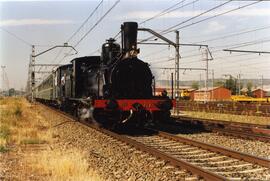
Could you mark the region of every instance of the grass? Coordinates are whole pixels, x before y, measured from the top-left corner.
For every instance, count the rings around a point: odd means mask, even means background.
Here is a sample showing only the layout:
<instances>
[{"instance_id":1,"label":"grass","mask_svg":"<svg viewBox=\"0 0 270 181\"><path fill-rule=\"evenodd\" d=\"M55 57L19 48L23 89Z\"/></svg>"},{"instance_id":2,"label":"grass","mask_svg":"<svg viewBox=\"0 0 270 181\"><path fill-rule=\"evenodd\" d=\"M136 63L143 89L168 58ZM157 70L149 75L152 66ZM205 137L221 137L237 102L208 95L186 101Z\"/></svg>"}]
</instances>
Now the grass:
<instances>
[{"instance_id":1,"label":"grass","mask_svg":"<svg viewBox=\"0 0 270 181\"><path fill-rule=\"evenodd\" d=\"M22 98L0 98L0 154L4 154L7 152L11 152L16 153L16 150L25 150L19 156L20 161L17 160L23 167L21 172L19 168L9 168L12 169L16 169L16 176L22 175L40 176L41 180L60 181L72 180L77 181L91 180L96 181L101 180L93 170L89 168L86 153L83 153L76 149L61 149L61 144L52 150L50 145L54 143L54 136L55 132L51 129L52 125L51 120L40 115L40 109L32 105ZM28 152L23 148L30 147L32 151ZM35 150L35 145L45 149ZM21 149L11 149L14 148L18 147Z\"/></svg>"},{"instance_id":2,"label":"grass","mask_svg":"<svg viewBox=\"0 0 270 181\"><path fill-rule=\"evenodd\" d=\"M30 138L26 139L21 140L21 142L19 143L24 144L43 144L47 142L45 140L41 140L36 138Z\"/></svg>"},{"instance_id":3,"label":"grass","mask_svg":"<svg viewBox=\"0 0 270 181\"><path fill-rule=\"evenodd\" d=\"M10 130L7 126L3 125L0 127L0 138L5 139L7 139L8 138L10 134Z\"/></svg>"},{"instance_id":4,"label":"grass","mask_svg":"<svg viewBox=\"0 0 270 181\"><path fill-rule=\"evenodd\" d=\"M49 180L56 181L74 180L79 181L84 181L86 180L91 181L91 180L95 181L99 181L101 180L95 172L88 167L88 165L85 154L74 148L75 149L65 150L66 151L60 150L53 150L55 151L47 150L42 152L37 155L38 161L34 158L35 157L30 158L32 163L36 162L37 163L32 165L32 170L35 172L41 172L45 175L49 176Z\"/></svg>"},{"instance_id":5,"label":"grass","mask_svg":"<svg viewBox=\"0 0 270 181\"><path fill-rule=\"evenodd\" d=\"M214 113L205 112L187 111L181 111L181 112L191 117L207 119L213 119L226 121L239 122L255 124L268 125L270 124L270 117L255 116L237 115L230 114Z\"/></svg>"},{"instance_id":6,"label":"grass","mask_svg":"<svg viewBox=\"0 0 270 181\"><path fill-rule=\"evenodd\" d=\"M20 103L18 106L17 104L14 111L14 115L20 117L22 116L22 109Z\"/></svg>"},{"instance_id":7,"label":"grass","mask_svg":"<svg viewBox=\"0 0 270 181\"><path fill-rule=\"evenodd\" d=\"M8 151L7 145L7 141L8 141L10 135L10 131L8 127L3 125L0 127L0 153L3 153Z\"/></svg>"},{"instance_id":8,"label":"grass","mask_svg":"<svg viewBox=\"0 0 270 181\"><path fill-rule=\"evenodd\" d=\"M8 151L9 149L2 145L0 145L0 153L4 153Z\"/></svg>"},{"instance_id":9,"label":"grass","mask_svg":"<svg viewBox=\"0 0 270 181\"><path fill-rule=\"evenodd\" d=\"M0 101L0 144L1 150L7 150L8 147L13 144L17 145L24 144L41 144L50 142L52 140L52 136L50 131L47 130L51 127L49 123L45 121L45 118L41 117L31 106L24 98L2 98Z\"/></svg>"}]
</instances>

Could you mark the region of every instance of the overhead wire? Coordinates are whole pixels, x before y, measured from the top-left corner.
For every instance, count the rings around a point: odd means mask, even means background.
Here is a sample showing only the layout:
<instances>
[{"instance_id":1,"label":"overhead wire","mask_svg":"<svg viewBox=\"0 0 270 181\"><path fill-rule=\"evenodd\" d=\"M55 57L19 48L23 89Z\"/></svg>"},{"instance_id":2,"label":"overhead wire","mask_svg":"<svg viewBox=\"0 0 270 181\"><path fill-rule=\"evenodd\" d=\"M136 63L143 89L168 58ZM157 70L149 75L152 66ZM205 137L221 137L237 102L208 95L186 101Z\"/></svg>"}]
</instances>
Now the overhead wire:
<instances>
[{"instance_id":1,"label":"overhead wire","mask_svg":"<svg viewBox=\"0 0 270 181\"><path fill-rule=\"evenodd\" d=\"M177 30L178 30L194 25L208 20L214 18L230 13L238 10L241 9L248 7L257 3L261 2L263 0L257 0L259 1L255 2L245 5L229 10L215 15L213 16L211 16L207 18L200 20L196 22L191 23L187 25L185 25L181 27L177 28ZM172 31L169 31L163 34L166 34L175 30L170 30Z\"/></svg>"},{"instance_id":2,"label":"overhead wire","mask_svg":"<svg viewBox=\"0 0 270 181\"><path fill-rule=\"evenodd\" d=\"M203 12L191 17L192 18L188 18L188 19L176 24L177 25L174 25L160 32L161 35L167 34L167 33L171 32L172 29L176 28L176 27L186 23L190 21L199 17L208 13L225 5L231 2L232 1L234 0L230 0L228 1L227 1L211 8ZM150 37L140 41L140 43L143 42L147 41L153 38L153 36Z\"/></svg>"},{"instance_id":3,"label":"overhead wire","mask_svg":"<svg viewBox=\"0 0 270 181\"><path fill-rule=\"evenodd\" d=\"M191 23L178 28L176 28L176 27L188 22L189 21L194 19L205 14L210 12L223 6L233 1L234 0L229 0L231 1L228 1L212 8L199 14L188 19L170 27L160 32L160 34L164 35L176 30L178 30L189 27L194 25L208 20L214 18L230 13L244 8L248 7L257 3L259 3L263 1L264 0L259 0L255 2L250 3L227 11L217 14L216 15L205 18L196 22L193 22ZM150 37L145 39L140 42L143 42L147 41L153 38L153 36ZM177 29L174 29L175 28Z\"/></svg>"},{"instance_id":4,"label":"overhead wire","mask_svg":"<svg viewBox=\"0 0 270 181\"><path fill-rule=\"evenodd\" d=\"M181 0L183 1L178 2L163 10L159 13L141 22L139 22L139 25L143 24L156 18L167 14L176 10L178 10L185 7L195 3L201 0L195 0L191 2L184 4L183 5L179 7L174 7L177 6L185 2L185 0ZM120 31L115 37L116 40L121 37L119 35L120 33ZM155 53L159 53L160 51L154 51L156 52L152 52ZM147 55L145 56L143 57L145 58L149 56ZM149 54L149 55L153 55L151 54L153 53ZM162 51L164 50L160 50Z\"/></svg>"},{"instance_id":5,"label":"overhead wire","mask_svg":"<svg viewBox=\"0 0 270 181\"><path fill-rule=\"evenodd\" d=\"M1 27L0 28L1 30L7 33L15 38L21 42L28 46L32 46L33 44L27 41L15 34Z\"/></svg>"},{"instance_id":6,"label":"overhead wire","mask_svg":"<svg viewBox=\"0 0 270 181\"><path fill-rule=\"evenodd\" d=\"M76 44L72 47L77 47L88 35L98 24L99 26L99 24L109 13L110 12L113 10L120 1L121 0L117 0L106 12L102 15L90 29L83 35L77 43L74 43ZM66 57L65 55L58 63L58 64L63 61ZM71 49L68 54L72 51Z\"/></svg>"},{"instance_id":7,"label":"overhead wire","mask_svg":"<svg viewBox=\"0 0 270 181\"><path fill-rule=\"evenodd\" d=\"M238 32L225 35L209 39L208 39L201 41L193 42L194 44L201 43L209 42L223 39L230 38L236 36L245 34L258 31L268 29L270 28L270 26L264 26L264 27L252 29L250 30Z\"/></svg>"},{"instance_id":8,"label":"overhead wire","mask_svg":"<svg viewBox=\"0 0 270 181\"><path fill-rule=\"evenodd\" d=\"M101 16L102 17L97 20L97 21L85 34L74 46L75 47L77 47L81 42L82 41L86 38L89 33L102 21L112 10L120 1L121 0L117 0L111 7L111 9L110 7L108 11L107 9L107 12Z\"/></svg>"},{"instance_id":9,"label":"overhead wire","mask_svg":"<svg viewBox=\"0 0 270 181\"><path fill-rule=\"evenodd\" d=\"M143 21L138 23L139 25L144 24L144 23L152 20L158 17L162 16L171 12L182 8L187 6L191 4L193 4L198 1L201 1L199 0L195 0L191 2L186 4L179 7L177 7L173 9L172 8L186 1L187 0L183 0L179 2L178 2L175 4L164 10L163 10L159 13ZM121 37L120 36L121 31L117 33L114 37L115 40L117 40Z\"/></svg>"},{"instance_id":10,"label":"overhead wire","mask_svg":"<svg viewBox=\"0 0 270 181\"><path fill-rule=\"evenodd\" d=\"M212 53L221 52L223 51L223 47L224 48L232 46L235 46L231 48L236 48L250 46L262 43L265 43L270 42L270 39L265 40L264 41L265 37L264 38L257 40L245 42L234 44L224 45L220 46L216 46L216 48L221 48L219 49L214 50L212 49L211 51ZM166 59L155 62L152 62L152 64L159 63L167 62L165 63L171 62L175 59L173 58L169 59ZM201 56L201 54L190 54L192 55L182 56L181 59L185 59L193 57ZM187 63L192 63L201 62L201 60L194 60L196 61L188 62L184 62ZM213 48L215 47L211 47L209 48ZM217 58L221 58L223 57L219 57ZM214 61L216 59L215 57Z\"/></svg>"},{"instance_id":11,"label":"overhead wire","mask_svg":"<svg viewBox=\"0 0 270 181\"><path fill-rule=\"evenodd\" d=\"M103 2L105 0L101 0L95 8L85 20L81 25L70 37L66 42L68 42L78 33L89 20L97 11Z\"/></svg>"},{"instance_id":12,"label":"overhead wire","mask_svg":"<svg viewBox=\"0 0 270 181\"><path fill-rule=\"evenodd\" d=\"M195 3L201 0L195 0L191 2L185 4L179 7L174 8L176 7L174 6L178 6L178 5L183 3L186 1L184 0L181 1L173 5L168 8L167 8L159 13L139 23L139 25L140 25L152 20L161 16L163 16L167 14L180 9ZM172 9L173 8L175 9Z\"/></svg>"},{"instance_id":13,"label":"overhead wire","mask_svg":"<svg viewBox=\"0 0 270 181\"><path fill-rule=\"evenodd\" d=\"M222 40L227 39L225 38L230 38L235 36L242 35L250 33L255 32L262 30L269 29L270 27L270 26L264 26L264 27L252 29L245 31L241 31L234 33L227 34L222 36L220 36L213 38L200 41L191 42L191 44L197 44L209 42L213 41ZM193 50L195 49L191 50L190 50L182 52L183 53L185 53L197 51L198 50ZM211 46L210 48L212 48Z\"/></svg>"},{"instance_id":14,"label":"overhead wire","mask_svg":"<svg viewBox=\"0 0 270 181\"><path fill-rule=\"evenodd\" d=\"M211 52L214 53L223 51L223 48L229 48L230 46L230 49L243 47L255 45L257 44L270 42L270 39L264 40L269 37L265 37L263 38L262 38L258 40L256 40L245 42L233 44L223 45L212 47L208 47L212 49ZM192 57L200 56L202 54L193 54L185 56L182 56L181 60L182 59L184 59ZM218 48L220 49L217 49Z\"/></svg>"},{"instance_id":15,"label":"overhead wire","mask_svg":"<svg viewBox=\"0 0 270 181\"><path fill-rule=\"evenodd\" d=\"M104 0L101 0L91 13L89 15L83 22L77 30L68 38L66 42L68 43L69 42L75 37L77 33L79 33L82 28L84 27L91 17L93 17L93 16L97 11L103 3ZM63 51L64 48L61 48L61 49L55 57L53 61L51 62L55 62L60 55ZM60 62L66 57L64 55L64 57ZM71 52L70 50L69 54Z\"/></svg>"}]
</instances>

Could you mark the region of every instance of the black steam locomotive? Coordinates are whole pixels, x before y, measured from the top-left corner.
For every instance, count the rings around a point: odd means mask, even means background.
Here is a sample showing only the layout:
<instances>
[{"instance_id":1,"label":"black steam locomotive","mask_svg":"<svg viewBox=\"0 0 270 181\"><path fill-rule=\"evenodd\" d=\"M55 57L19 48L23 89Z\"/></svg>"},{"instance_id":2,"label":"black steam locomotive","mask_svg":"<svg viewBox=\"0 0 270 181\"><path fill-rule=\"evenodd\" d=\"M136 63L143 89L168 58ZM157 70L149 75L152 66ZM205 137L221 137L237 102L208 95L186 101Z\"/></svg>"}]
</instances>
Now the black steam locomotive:
<instances>
[{"instance_id":1,"label":"black steam locomotive","mask_svg":"<svg viewBox=\"0 0 270 181\"><path fill-rule=\"evenodd\" d=\"M139 51L137 48L137 36L138 24L135 22L124 22L121 27L121 47L111 37L102 47L102 52L101 56L93 56L81 57L73 59L70 64L64 65L57 68L48 78L35 88L35 92L34 96L36 100L58 107L62 110L70 113L81 119L93 120L102 125L108 127L113 127L120 124L134 123L137 125L143 125L149 121L154 123L157 121L166 120L170 115L173 104L172 100L169 99L165 93L161 96L154 96L153 76L148 64L137 58Z\"/></svg>"}]
</instances>

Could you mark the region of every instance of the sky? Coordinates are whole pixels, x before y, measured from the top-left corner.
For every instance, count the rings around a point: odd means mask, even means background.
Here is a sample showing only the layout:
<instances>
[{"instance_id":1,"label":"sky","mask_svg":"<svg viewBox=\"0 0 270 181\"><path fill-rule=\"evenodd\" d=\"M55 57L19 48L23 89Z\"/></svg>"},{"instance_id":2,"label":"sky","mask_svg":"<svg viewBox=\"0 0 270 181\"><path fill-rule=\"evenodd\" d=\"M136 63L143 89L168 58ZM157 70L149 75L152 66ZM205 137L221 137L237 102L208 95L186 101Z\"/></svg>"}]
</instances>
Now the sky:
<instances>
[{"instance_id":1,"label":"sky","mask_svg":"<svg viewBox=\"0 0 270 181\"><path fill-rule=\"evenodd\" d=\"M20 89L25 88L31 51L31 45L35 45L36 54L56 45L62 45L66 42L76 48L78 54L74 55L74 51L68 48L57 48L36 58L36 63L61 64L69 63L73 58L81 56L99 55L101 44L111 37L115 37L120 30L121 24L126 21L137 21L140 27L150 28L175 41L175 30L178 29L180 34L180 44L203 44L208 46L213 58L209 63L209 79L214 74L214 78L224 78L224 74L230 74L235 77L240 74L242 78L251 78L255 79L270 78L270 54L262 54L230 52L223 51L223 49L229 49L255 51L270 51L270 2L210 0L123 0L104 0L82 28L73 36L76 31L99 4L101 0L75 1L0 1L0 64L5 67L5 77L4 84L1 71L1 88L5 88L8 77L9 87ZM161 69L174 67L175 50L172 46L162 45L145 45L139 44L140 51L139 58L149 63L157 79L169 79L172 71ZM206 50L197 46L180 46L180 68L206 68ZM205 78L205 70L180 70L180 80L197 80ZM139 32L138 41L151 37L147 32ZM50 71L52 67L36 67L36 69L45 72ZM101 20L102 16L116 3L115 7ZM37 74L38 80L42 80L47 74ZM160 14L165 10L172 7L172 12ZM152 38L147 42L163 42ZM163 31L171 27L170 32L164 35Z\"/></svg>"}]
</instances>

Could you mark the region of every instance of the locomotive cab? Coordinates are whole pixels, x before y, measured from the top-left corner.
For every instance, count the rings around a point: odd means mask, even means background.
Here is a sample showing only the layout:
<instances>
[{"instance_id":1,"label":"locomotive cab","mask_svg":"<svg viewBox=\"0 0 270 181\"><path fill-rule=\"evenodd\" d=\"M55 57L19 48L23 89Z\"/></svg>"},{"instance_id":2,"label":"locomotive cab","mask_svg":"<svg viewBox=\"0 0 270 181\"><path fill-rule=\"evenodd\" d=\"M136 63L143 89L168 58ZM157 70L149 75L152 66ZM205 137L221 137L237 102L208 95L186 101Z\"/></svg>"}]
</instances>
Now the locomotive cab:
<instances>
[{"instance_id":1,"label":"locomotive cab","mask_svg":"<svg viewBox=\"0 0 270 181\"><path fill-rule=\"evenodd\" d=\"M101 81L101 79L99 82L100 57L98 56L85 56L87 57L82 57L74 59L70 62L73 64L73 76L74 80L72 92L72 97L75 98L97 97L100 95L101 87L103 86L99 85Z\"/></svg>"},{"instance_id":2,"label":"locomotive cab","mask_svg":"<svg viewBox=\"0 0 270 181\"><path fill-rule=\"evenodd\" d=\"M69 97L71 96L72 82L72 64L69 64L65 65L58 67L55 73L55 98L57 99L61 99L64 97Z\"/></svg>"}]
</instances>

